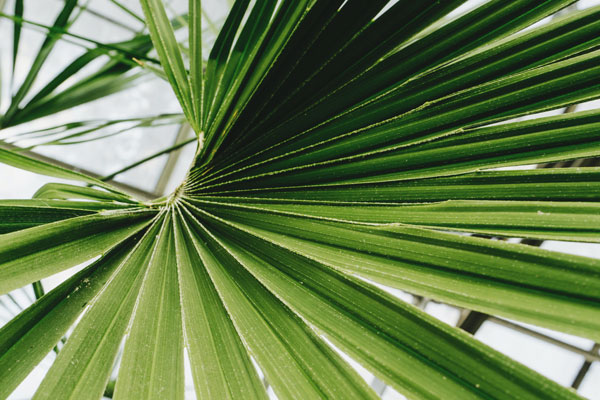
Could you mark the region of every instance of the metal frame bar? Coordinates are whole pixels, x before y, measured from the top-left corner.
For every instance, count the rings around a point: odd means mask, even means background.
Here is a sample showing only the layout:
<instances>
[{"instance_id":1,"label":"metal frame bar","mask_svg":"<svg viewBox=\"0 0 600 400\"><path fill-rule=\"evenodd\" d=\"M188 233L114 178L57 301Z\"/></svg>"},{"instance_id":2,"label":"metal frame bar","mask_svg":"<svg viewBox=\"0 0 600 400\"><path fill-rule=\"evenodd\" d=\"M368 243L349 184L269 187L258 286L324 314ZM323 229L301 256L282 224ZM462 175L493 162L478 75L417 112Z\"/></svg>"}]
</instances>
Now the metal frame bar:
<instances>
[{"instance_id":1,"label":"metal frame bar","mask_svg":"<svg viewBox=\"0 0 600 400\"><path fill-rule=\"evenodd\" d=\"M582 356L588 361L593 362L600 361L600 355L592 350L584 350L576 346L564 342L560 340L515 323L504 319L493 316L488 316L487 321L509 328L513 330L541 340Z\"/></svg>"},{"instance_id":2,"label":"metal frame bar","mask_svg":"<svg viewBox=\"0 0 600 400\"><path fill-rule=\"evenodd\" d=\"M571 387L577 390L580 386L583 380L589 371L590 368L593 362L586 360L582 365L579 370L571 385ZM591 350L592 354L600 354L600 344L595 343Z\"/></svg>"}]
</instances>

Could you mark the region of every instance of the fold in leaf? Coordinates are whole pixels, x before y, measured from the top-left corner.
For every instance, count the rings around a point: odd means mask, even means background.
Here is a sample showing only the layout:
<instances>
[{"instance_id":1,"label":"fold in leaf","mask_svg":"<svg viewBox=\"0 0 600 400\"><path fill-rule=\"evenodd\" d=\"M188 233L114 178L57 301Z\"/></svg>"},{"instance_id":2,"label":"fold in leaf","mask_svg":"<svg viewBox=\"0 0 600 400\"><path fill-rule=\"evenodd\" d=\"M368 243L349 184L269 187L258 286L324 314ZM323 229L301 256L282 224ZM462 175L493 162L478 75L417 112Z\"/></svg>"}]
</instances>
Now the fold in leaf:
<instances>
[{"instance_id":1,"label":"fold in leaf","mask_svg":"<svg viewBox=\"0 0 600 400\"><path fill-rule=\"evenodd\" d=\"M341 205L336 203L314 204L287 203L280 201L255 202L260 199L244 199L243 206L238 203L237 207L263 212L302 216L319 220L342 221L351 224L360 223L367 225L392 227L401 224L407 224L425 226L447 230L487 233L492 235L590 242L600 242L600 204L591 202L542 202L449 200L445 202L413 205L367 205L363 204ZM235 207L227 198L205 198L196 201L198 205L205 203L213 206Z\"/></svg>"},{"instance_id":2,"label":"fold in leaf","mask_svg":"<svg viewBox=\"0 0 600 400\"><path fill-rule=\"evenodd\" d=\"M66 219L93 213L93 211L83 210L75 208L61 208L49 206L44 206L10 205L4 204L4 202L0 202L0 234L9 233L15 231Z\"/></svg>"}]
</instances>

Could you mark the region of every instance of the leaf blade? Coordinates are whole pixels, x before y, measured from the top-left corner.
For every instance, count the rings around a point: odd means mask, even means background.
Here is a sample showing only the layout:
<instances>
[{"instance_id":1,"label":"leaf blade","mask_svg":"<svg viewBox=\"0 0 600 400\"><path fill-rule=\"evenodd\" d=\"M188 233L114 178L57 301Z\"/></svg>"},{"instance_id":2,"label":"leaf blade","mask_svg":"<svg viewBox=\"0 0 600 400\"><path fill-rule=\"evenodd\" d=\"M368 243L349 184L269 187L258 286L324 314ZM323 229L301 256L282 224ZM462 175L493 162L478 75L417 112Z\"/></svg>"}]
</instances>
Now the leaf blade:
<instances>
[{"instance_id":1,"label":"leaf blade","mask_svg":"<svg viewBox=\"0 0 600 400\"><path fill-rule=\"evenodd\" d=\"M151 211L109 211L103 213L73 218L10 233L3 235L0 244L0 292L4 293L60 271L79 264L107 251L145 227L155 213Z\"/></svg>"}]
</instances>

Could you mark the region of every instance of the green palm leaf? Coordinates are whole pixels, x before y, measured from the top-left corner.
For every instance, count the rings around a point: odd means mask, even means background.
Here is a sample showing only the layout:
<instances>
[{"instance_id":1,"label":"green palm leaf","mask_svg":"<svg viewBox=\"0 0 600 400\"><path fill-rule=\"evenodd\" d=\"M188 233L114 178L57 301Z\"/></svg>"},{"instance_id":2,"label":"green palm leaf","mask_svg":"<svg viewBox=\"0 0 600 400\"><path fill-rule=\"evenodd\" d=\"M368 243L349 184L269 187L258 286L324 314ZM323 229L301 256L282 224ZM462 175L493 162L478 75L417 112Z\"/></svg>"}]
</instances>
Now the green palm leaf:
<instances>
[{"instance_id":1,"label":"green palm leaf","mask_svg":"<svg viewBox=\"0 0 600 400\"><path fill-rule=\"evenodd\" d=\"M467 234L600 243L600 168L490 169L600 156L599 110L542 117L536 114L600 97L599 7L544 20L574 1L488 1L461 15L450 14L463 1L287 1L236 1L203 67L200 0L189 0L189 58L182 51L161 0L140 0L161 66L200 145L185 181L169 196L149 202L138 201L101 180L31 159L14 151L0 150L1 162L31 171L88 184L47 184L30 200L0 201L0 294L88 261L94 262L45 295L0 330L0 396L7 396L65 334L66 342L33 398L101 398L107 386L114 387L114 398L184 399L187 359L195 393L202 398L268 398L261 375L280 399L377 397L347 361L349 357L410 399L574 399L578 395L378 288L379 284L456 305L600 341L600 261ZM23 113L37 118L39 107L61 96L48 97L63 81L97 56L94 50L67 68L29 107L10 106L8 122ZM149 52L147 36L118 45L129 51ZM113 72L90 79L101 85ZM51 135L52 129L30 135ZM86 122L71 127L86 129Z\"/></svg>"}]
</instances>

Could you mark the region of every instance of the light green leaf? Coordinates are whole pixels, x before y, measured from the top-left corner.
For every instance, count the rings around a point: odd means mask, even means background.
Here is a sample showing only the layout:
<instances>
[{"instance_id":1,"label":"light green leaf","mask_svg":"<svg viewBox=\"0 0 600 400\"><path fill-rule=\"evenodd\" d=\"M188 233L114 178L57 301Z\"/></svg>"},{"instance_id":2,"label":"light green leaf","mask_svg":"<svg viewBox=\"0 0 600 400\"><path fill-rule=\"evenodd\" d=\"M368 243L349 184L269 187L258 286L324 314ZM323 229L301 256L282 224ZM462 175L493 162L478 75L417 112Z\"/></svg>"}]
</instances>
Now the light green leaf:
<instances>
[{"instance_id":1,"label":"light green leaf","mask_svg":"<svg viewBox=\"0 0 600 400\"><path fill-rule=\"evenodd\" d=\"M504 316L595 339L599 339L600 325L594 321L600 321L600 261L589 258L553 252L528 246L431 231L408 226L384 227L351 226L341 223L312 221L300 218L245 211L221 206L214 208L204 205L204 209L230 221L241 229L249 230L255 235L349 274L355 274L380 283L457 305Z\"/></svg>"},{"instance_id":2,"label":"light green leaf","mask_svg":"<svg viewBox=\"0 0 600 400\"><path fill-rule=\"evenodd\" d=\"M188 229L196 249L202 259L203 263L223 301L236 328L278 395L285 398L315 398L348 396L352 398L374 398L374 395L353 369L348 365L313 332L301 319L296 316L275 297L240 267L239 262L224 249L219 250L223 245L200 224L192 220Z\"/></svg>"},{"instance_id":3,"label":"light green leaf","mask_svg":"<svg viewBox=\"0 0 600 400\"><path fill-rule=\"evenodd\" d=\"M67 200L30 199L23 199L19 200L0 200L0 207L19 207L40 208L65 209L69 209L93 212L116 209L131 208L130 204L117 203L113 202L91 201Z\"/></svg>"},{"instance_id":4,"label":"light green leaf","mask_svg":"<svg viewBox=\"0 0 600 400\"><path fill-rule=\"evenodd\" d=\"M65 184L50 183L41 187L33 196L33 198L44 199L67 200L71 199L72 200L76 199L87 200L102 201L106 202L111 201L124 203L130 206L139 204L127 196L116 193L104 191L92 188Z\"/></svg>"},{"instance_id":5,"label":"light green leaf","mask_svg":"<svg viewBox=\"0 0 600 400\"><path fill-rule=\"evenodd\" d=\"M5 293L22 286L87 261L106 252L148 225L155 212L143 210L130 210L120 211L115 210L79 217L72 218L2 235L0 243L0 293Z\"/></svg>"},{"instance_id":6,"label":"light green leaf","mask_svg":"<svg viewBox=\"0 0 600 400\"><path fill-rule=\"evenodd\" d=\"M164 6L160 0L140 0L145 15L152 40L158 53L161 64L188 120L197 134L200 132L200 126L195 122L199 120L195 114L201 110L196 110L191 97L192 91L188 74L185 68L179 47L174 34L173 29L165 11Z\"/></svg>"},{"instance_id":7,"label":"light green leaf","mask_svg":"<svg viewBox=\"0 0 600 400\"><path fill-rule=\"evenodd\" d=\"M487 233L493 235L525 237L529 238L596 242L600 242L600 204L591 202L545 202L449 200L445 202L412 205L408 204L396 205L366 205L362 204L340 205L336 203L317 204L287 203L279 201L261 202L254 202L250 199L243 201L244 205L228 203L228 199L216 198L209 201L196 199L197 204L208 204L239 207L260 212L272 212L305 217L321 220L340 221L369 225L394 227L394 225L407 224L426 226L447 230Z\"/></svg>"},{"instance_id":8,"label":"light green leaf","mask_svg":"<svg viewBox=\"0 0 600 400\"><path fill-rule=\"evenodd\" d=\"M279 399L372 398L378 397L350 364L354 361L410 399L575 399L579 396L385 292L392 288L472 310L513 319L600 341L600 261L499 240L504 237L600 242L600 171L594 158L600 157L599 110L570 114L573 105L600 97L600 6L554 15L575 0L490 0L460 7L466 1L300 0L235 1L226 20L209 22L211 29L224 22L204 68L202 23L210 16L197 0L186 1L188 11L169 21L163 0L141 0L146 29L119 43L103 43L68 31L78 15L95 13L83 3L71 18L76 2L68 0L52 28L22 18L18 1L12 19L14 59L23 22L46 35L31 68L0 123L5 128L39 119L125 89L152 70L162 70L197 137L158 149L99 180L24 156L20 151L0 150L0 161L27 170L88 185L53 183L42 187L32 200L0 201L0 294L89 261L93 264L41 298L0 331L0 386L0 398L8 395L59 340L65 341L34 399L156 398L183 399L187 387L203 398L266 399L272 390ZM102 182L194 141L199 144L189 172L172 194L142 203ZM161 115L78 122L52 127L5 129L0 136L24 146L77 144L116 135L132 127L147 128L176 120L178 116ZM57 40L93 45L56 72L37 93L30 93ZM557 162L542 169L495 170L491 169ZM137 68L136 60L152 60L152 46L158 55L155 67ZM116 11L141 19L120 1L112 0ZM188 38L179 43L174 30L188 25ZM584 168L562 168L568 160L580 160Z\"/></svg>"},{"instance_id":9,"label":"light green leaf","mask_svg":"<svg viewBox=\"0 0 600 400\"><path fill-rule=\"evenodd\" d=\"M589 167L587 168L564 168L533 170L496 171L482 172L439 178L411 180L381 184L351 185L342 186L332 185L322 185L276 188L258 188L209 193L206 195L220 195L230 197L249 197L284 200L352 203L356 202L377 203L404 203L441 201L458 199L499 200L600 201L600 168Z\"/></svg>"},{"instance_id":10,"label":"light green leaf","mask_svg":"<svg viewBox=\"0 0 600 400\"><path fill-rule=\"evenodd\" d=\"M178 277L175 258L175 251L171 217L167 216L160 221L161 229L155 239L156 243L144 275L142 285L138 294L135 309L128 330L128 335L126 340L114 395L115 399L130 399L136 397L147 399L184 399L184 353Z\"/></svg>"},{"instance_id":11,"label":"light green leaf","mask_svg":"<svg viewBox=\"0 0 600 400\"><path fill-rule=\"evenodd\" d=\"M190 238L182 226L181 215L174 219L174 231L181 298L185 338L194 380L194 386L200 398L213 398L218 397L230 399L267 399L266 393L242 341L241 341L233 324Z\"/></svg>"},{"instance_id":12,"label":"light green leaf","mask_svg":"<svg viewBox=\"0 0 600 400\"><path fill-rule=\"evenodd\" d=\"M545 379L457 330L449 327L419 310L351 276L347 276L326 266L230 227L221 221L210 228L222 233L220 240L242 265L290 307L324 331L333 342L372 370L382 379L412 398L442 397L446 399L489 398L535 398L542 396L549 398L577 398L573 394L558 385L548 385ZM366 349L363 343L370 343Z\"/></svg>"},{"instance_id":13,"label":"light green leaf","mask_svg":"<svg viewBox=\"0 0 600 400\"><path fill-rule=\"evenodd\" d=\"M131 317L139 291L143 281L148 264L156 248L155 238L162 226L158 220L129 251L124 259L114 271L102 290L91 302L87 311L79 322L36 392L34 400L60 398L97 399L101 397L109 379L117 354Z\"/></svg>"},{"instance_id":14,"label":"light green leaf","mask_svg":"<svg viewBox=\"0 0 600 400\"><path fill-rule=\"evenodd\" d=\"M0 162L14 167L39 174L58 178L83 182L103 188L112 192L121 193L118 189L97 179L88 176L62 167L31 158L13 151L7 150L0 147Z\"/></svg>"},{"instance_id":15,"label":"light green leaf","mask_svg":"<svg viewBox=\"0 0 600 400\"><path fill-rule=\"evenodd\" d=\"M0 330L0 367L3 372L0 376L0 396L5 399L59 341L76 319L85 309L86 304L101 290L117 266L123 261L131 241L128 241L96 262L70 278L55 289L44 296L36 303L24 311Z\"/></svg>"},{"instance_id":16,"label":"light green leaf","mask_svg":"<svg viewBox=\"0 0 600 400\"><path fill-rule=\"evenodd\" d=\"M45 205L25 205L30 202L24 202L25 204L8 204L4 201L0 201L0 234L3 234L40 225L93 213L91 210L83 210L75 208L61 208Z\"/></svg>"},{"instance_id":17,"label":"light green leaf","mask_svg":"<svg viewBox=\"0 0 600 400\"><path fill-rule=\"evenodd\" d=\"M193 108L195 118L194 123L200 132L203 128L202 122L204 99L204 80L202 50L202 11L201 0L189 0L189 36L190 58L190 71L189 76L190 84L191 104Z\"/></svg>"}]
</instances>

